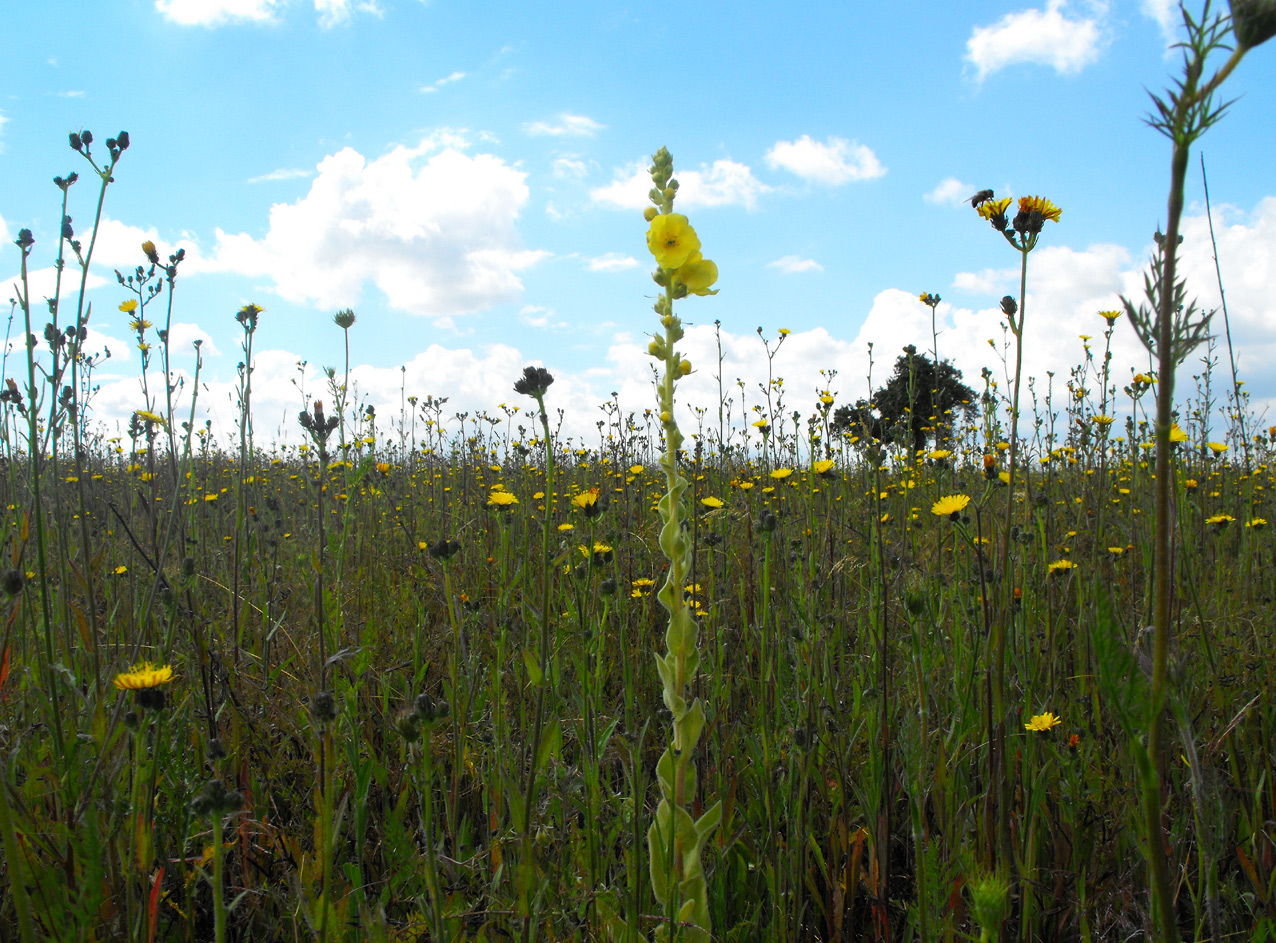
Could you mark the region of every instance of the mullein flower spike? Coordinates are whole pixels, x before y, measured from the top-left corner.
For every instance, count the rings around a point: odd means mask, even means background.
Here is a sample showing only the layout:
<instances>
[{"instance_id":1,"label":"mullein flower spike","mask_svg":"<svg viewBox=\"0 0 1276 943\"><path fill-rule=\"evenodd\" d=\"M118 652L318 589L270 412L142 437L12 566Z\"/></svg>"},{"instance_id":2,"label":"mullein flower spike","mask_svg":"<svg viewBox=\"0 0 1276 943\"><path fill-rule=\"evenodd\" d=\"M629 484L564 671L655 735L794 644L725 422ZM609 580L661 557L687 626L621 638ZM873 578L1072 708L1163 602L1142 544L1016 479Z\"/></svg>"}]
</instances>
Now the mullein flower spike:
<instances>
[{"instance_id":1,"label":"mullein flower spike","mask_svg":"<svg viewBox=\"0 0 1276 943\"><path fill-rule=\"evenodd\" d=\"M647 245L659 268L652 278L664 289L654 306L664 332L652 341L648 352L665 366L658 388L658 411L664 435L664 452L659 462L666 478L666 492L657 505L663 523L658 542L669 563L666 580L656 597L669 616L664 655L655 655L664 703L673 716L671 742L656 765L661 798L648 833L649 868L655 898L684 929L680 938L705 943L711 938L707 883L701 859L703 849L722 818L721 803L713 803L698 820L687 811L696 802L697 778L693 757L705 723L705 711L699 698L688 703L687 694L699 667L698 627L682 591L690 571L690 546L684 531L684 494L689 484L679 471L678 456L684 438L673 415L675 382L690 373L691 367L674 346L685 334L672 306L675 299L717 293L709 287L717 280L717 265L703 258L700 239L685 216L671 212L678 188L670 153L663 147L652 157L650 198L653 204L643 215L648 224ZM658 939L667 939L667 927L657 930Z\"/></svg>"}]
</instances>

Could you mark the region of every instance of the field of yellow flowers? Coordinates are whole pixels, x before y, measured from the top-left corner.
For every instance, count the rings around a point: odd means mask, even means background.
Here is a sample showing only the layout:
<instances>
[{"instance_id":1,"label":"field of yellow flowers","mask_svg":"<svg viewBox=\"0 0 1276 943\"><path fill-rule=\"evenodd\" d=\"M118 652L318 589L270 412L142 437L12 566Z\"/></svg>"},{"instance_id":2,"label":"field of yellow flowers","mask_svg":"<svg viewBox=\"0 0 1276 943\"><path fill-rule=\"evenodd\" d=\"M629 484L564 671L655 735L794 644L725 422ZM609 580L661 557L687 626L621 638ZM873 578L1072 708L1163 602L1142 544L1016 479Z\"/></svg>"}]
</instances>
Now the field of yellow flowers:
<instances>
[{"instance_id":1,"label":"field of yellow flowers","mask_svg":"<svg viewBox=\"0 0 1276 943\"><path fill-rule=\"evenodd\" d=\"M95 359L84 351L84 302L54 305L40 342L25 281L32 233L20 231L25 357L7 360L0 439L4 545L0 581L0 939L74 941L687 941L1276 939L1276 545L1276 428L1258 429L1240 385L1203 374L1176 398L1174 368L1209 331L1174 274L1186 152L1221 114L1212 97L1239 57L1276 31L1257 2L1237 11L1235 51L1209 81L1203 63L1232 37L1230 20L1186 17L1183 80L1157 104L1153 122L1173 144L1169 213L1143 301L1095 314L1096 334L1060 397L1019 402L1030 255L1063 213L1046 197L974 196L972 220L1020 256L1020 293L1001 302L1015 360L1006 390L984 375L983 390L941 409L942 359L905 348L892 386L857 404L817 389L790 426L771 410L747 427L685 435L677 424L684 305L711 305L720 274L690 220L674 210L679 186L668 151L653 154L646 236L658 289L649 350L659 374L652 408L640 417L609 408L596 447L563 440L551 427L554 375L534 365L509 381L527 425L444 415L444 399L412 400L411 437L353 405L341 374L297 416L304 445L269 448L252 438L252 363L263 308L243 306L237 449L221 449L175 409L172 383L147 388L148 364L170 378L168 337L146 319L171 299L182 252L163 260L149 241L123 303L143 353L143 399L122 439L105 439L85 417ZM103 199L130 138L70 135ZM1149 349L1149 368L1123 385L1109 373L1111 332L1128 321ZM62 236L86 276L93 248ZM355 313L340 311L334 323L358 344Z\"/></svg>"}]
</instances>

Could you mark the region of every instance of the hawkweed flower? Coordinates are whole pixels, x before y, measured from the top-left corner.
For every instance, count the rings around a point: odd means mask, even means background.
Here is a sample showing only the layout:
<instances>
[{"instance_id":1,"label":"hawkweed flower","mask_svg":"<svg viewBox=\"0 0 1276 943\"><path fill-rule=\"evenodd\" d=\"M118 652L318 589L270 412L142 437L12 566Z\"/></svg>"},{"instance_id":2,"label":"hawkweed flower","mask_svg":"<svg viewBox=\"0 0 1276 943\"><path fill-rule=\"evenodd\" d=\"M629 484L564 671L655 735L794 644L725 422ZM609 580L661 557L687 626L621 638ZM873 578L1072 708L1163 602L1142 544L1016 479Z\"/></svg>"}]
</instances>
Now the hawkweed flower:
<instances>
[{"instance_id":1,"label":"hawkweed flower","mask_svg":"<svg viewBox=\"0 0 1276 943\"><path fill-rule=\"evenodd\" d=\"M1207 518L1205 524L1215 527L1220 530L1227 527L1231 523L1235 522L1236 518L1230 514L1220 513Z\"/></svg>"},{"instance_id":2,"label":"hawkweed flower","mask_svg":"<svg viewBox=\"0 0 1276 943\"><path fill-rule=\"evenodd\" d=\"M1059 574L1065 574L1077 566L1074 562L1066 558L1052 562L1047 565L1047 575L1052 576Z\"/></svg>"},{"instance_id":3,"label":"hawkweed flower","mask_svg":"<svg viewBox=\"0 0 1276 943\"><path fill-rule=\"evenodd\" d=\"M601 493L600 488L594 487L575 495L571 501L572 505L583 512L586 518L591 520L598 517L608 508L610 501L609 496Z\"/></svg>"},{"instance_id":4,"label":"hawkweed flower","mask_svg":"<svg viewBox=\"0 0 1276 943\"><path fill-rule=\"evenodd\" d=\"M1046 732L1061 724L1062 720L1051 712L1048 711L1043 713L1032 716L1029 721L1024 724L1026 730L1037 732Z\"/></svg>"},{"instance_id":5,"label":"hawkweed flower","mask_svg":"<svg viewBox=\"0 0 1276 943\"><path fill-rule=\"evenodd\" d=\"M498 510L509 510L514 506L519 504L517 497L510 492L494 490L488 494L487 506L495 508Z\"/></svg>"},{"instance_id":6,"label":"hawkweed flower","mask_svg":"<svg viewBox=\"0 0 1276 943\"><path fill-rule=\"evenodd\" d=\"M932 504L931 513L940 517L948 517L953 520L957 520L959 515L969 504L971 500L970 496L963 494L953 494L941 498Z\"/></svg>"},{"instance_id":7,"label":"hawkweed flower","mask_svg":"<svg viewBox=\"0 0 1276 943\"><path fill-rule=\"evenodd\" d=\"M167 705L163 686L172 682L174 677L172 667L168 665L160 665L150 662L140 662L125 672L117 674L113 681L114 685L118 690L134 690L138 706L144 709L156 711L163 709Z\"/></svg>"},{"instance_id":8,"label":"hawkweed flower","mask_svg":"<svg viewBox=\"0 0 1276 943\"><path fill-rule=\"evenodd\" d=\"M825 476L832 472L835 466L835 461L831 459L816 460L812 465L812 470L816 475Z\"/></svg>"}]
</instances>

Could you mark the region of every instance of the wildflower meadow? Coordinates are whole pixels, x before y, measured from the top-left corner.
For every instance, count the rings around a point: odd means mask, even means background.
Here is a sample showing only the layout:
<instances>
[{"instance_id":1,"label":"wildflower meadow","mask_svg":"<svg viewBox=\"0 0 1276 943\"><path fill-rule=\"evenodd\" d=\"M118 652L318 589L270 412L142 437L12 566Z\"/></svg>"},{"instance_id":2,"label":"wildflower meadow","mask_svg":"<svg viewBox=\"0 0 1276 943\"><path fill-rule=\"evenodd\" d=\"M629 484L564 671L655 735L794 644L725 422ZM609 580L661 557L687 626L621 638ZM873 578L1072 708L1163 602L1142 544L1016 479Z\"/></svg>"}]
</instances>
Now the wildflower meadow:
<instances>
[{"instance_id":1,"label":"wildflower meadow","mask_svg":"<svg viewBox=\"0 0 1276 943\"><path fill-rule=\"evenodd\" d=\"M934 332L886 358L887 380L856 396L853 377L803 392L772 376L753 414L704 401L687 428L682 378L723 368L686 358L683 319L728 321L731 267L680 204L676 165L664 147L651 156L650 206L632 225L655 282L635 279L634 297L647 295L653 399L642 413L604 407L595 442L564 435L551 368L530 365L479 415L447 411L447 390L411 391L397 417L365 407L349 380L349 350L373 341L353 309L335 312L347 359L296 404L297 445L276 444L253 428L254 347L272 329L269 310L252 302L233 312L241 342L233 440L198 422L199 368L185 386L170 367L172 315L183 306L182 253L139 244L135 270L117 273L118 307L142 356L139 397L124 435L109 435L94 418L94 375L102 360L86 344L94 242L78 240L70 215L97 216L129 169L130 135L70 134L77 172L54 179L63 235L43 246L24 228L0 401L0 489L4 513L0 613L0 940L36 941L544 941L958 941L1276 940L1276 432L1252 406L1226 346L1226 313L1200 310L1176 268L1184 177L1198 141L1230 109L1272 114L1271 96L1230 103L1225 80L1242 58L1276 33L1276 4L1233 0L1230 16L1185 10L1178 78L1153 98L1148 123L1169 145L1168 199L1142 295L1100 312L1067 379L1044 390L1023 373L1023 347L1033 341L1033 255L1069 218L1047 195L971 194L968 225L995 264L1018 263L1019 291L1002 299L1007 376L961 377ZM1148 360L1129 380L1112 371L1111 339L1135 331ZM33 297L25 276L32 259L57 260L56 297ZM759 329L758 357L777 364L787 331ZM1186 381L1182 364L1205 354L1207 368Z\"/></svg>"}]
</instances>

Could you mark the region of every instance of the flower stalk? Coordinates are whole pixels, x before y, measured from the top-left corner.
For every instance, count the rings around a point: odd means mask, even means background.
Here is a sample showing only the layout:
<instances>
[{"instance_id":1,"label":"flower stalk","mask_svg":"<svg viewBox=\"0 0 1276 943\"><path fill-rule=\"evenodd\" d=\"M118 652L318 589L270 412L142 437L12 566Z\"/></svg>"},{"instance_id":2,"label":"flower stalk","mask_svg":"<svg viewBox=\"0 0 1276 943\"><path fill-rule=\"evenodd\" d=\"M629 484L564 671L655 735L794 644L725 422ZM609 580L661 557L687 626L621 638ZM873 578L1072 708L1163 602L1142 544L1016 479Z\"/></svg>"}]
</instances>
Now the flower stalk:
<instances>
[{"instance_id":1,"label":"flower stalk","mask_svg":"<svg viewBox=\"0 0 1276 943\"><path fill-rule=\"evenodd\" d=\"M657 506L663 523L658 542L668 562L667 577L656 598L670 616L665 636L666 653L655 655L665 705L673 716L671 741L658 762L656 770L661 798L648 833L649 866L654 894L671 922L657 937L667 939L682 933L684 940L709 941L711 930L707 883L701 859L703 848L722 819L721 802L714 802L698 820L688 811L697 793L697 775L693 757L705 724L704 706L698 698L688 703L687 691L699 668L698 627L682 591L689 573L691 547L683 528L687 516L682 502L689 482L680 474L678 453L684 439L674 416L676 382L692 370L675 347L685 334L672 302L689 294L708 295L717 277L716 264L702 258L699 239L684 217L671 212L678 187L670 153L663 147L654 156L650 170L654 186L649 195L654 207L646 209L648 246L659 266L653 277L662 290L654 306L663 330L649 344L649 353L664 366L657 390L659 417L664 436L664 451L659 461L667 487Z\"/></svg>"}]
</instances>

